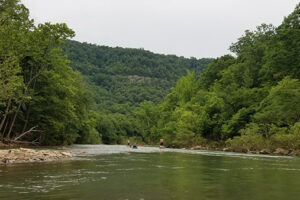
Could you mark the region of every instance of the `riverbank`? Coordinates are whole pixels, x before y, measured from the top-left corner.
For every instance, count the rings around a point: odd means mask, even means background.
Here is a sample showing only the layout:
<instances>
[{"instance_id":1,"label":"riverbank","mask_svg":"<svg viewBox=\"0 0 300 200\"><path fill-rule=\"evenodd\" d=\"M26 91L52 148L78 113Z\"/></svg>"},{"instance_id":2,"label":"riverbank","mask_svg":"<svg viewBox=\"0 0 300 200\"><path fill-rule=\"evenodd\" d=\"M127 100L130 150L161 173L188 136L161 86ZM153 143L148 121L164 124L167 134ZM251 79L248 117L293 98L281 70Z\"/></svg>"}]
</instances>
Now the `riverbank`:
<instances>
[{"instance_id":1,"label":"riverbank","mask_svg":"<svg viewBox=\"0 0 300 200\"><path fill-rule=\"evenodd\" d=\"M17 163L38 162L43 162L59 160L71 158L72 154L68 152L63 152L52 150L37 150L25 148L20 148L16 149L6 149L0 150L0 165L2 164Z\"/></svg>"},{"instance_id":2,"label":"riverbank","mask_svg":"<svg viewBox=\"0 0 300 200\"><path fill-rule=\"evenodd\" d=\"M226 141L206 141L201 144L187 145L180 145L171 143L166 145L166 148L182 149L197 150L204 150L231 152L242 153L253 154L274 155L279 156L277 155L284 156L299 156L300 158L300 149L296 148L294 149L283 146L268 145L267 143L258 147L257 146L255 147L251 145L253 143L245 144L233 145L231 146L226 143ZM142 146L157 147L160 145L156 144L146 144L142 142L137 142L138 145L142 144ZM122 144L127 145L125 142ZM134 141L136 140L131 140Z\"/></svg>"},{"instance_id":3,"label":"riverbank","mask_svg":"<svg viewBox=\"0 0 300 200\"><path fill-rule=\"evenodd\" d=\"M48 149L46 150L36 149L9 147L11 146L4 146L5 149L0 150L0 165L6 164L17 163L41 162L44 162L60 160L69 159L73 156L72 153L53 150ZM209 145L203 146L199 145L191 147L185 148L178 148L181 149L198 150L232 152L250 154L278 155L283 156L300 156L300 150L294 150L290 149L288 150L283 148L269 149L267 148L259 150L250 150L244 147L237 148L225 147L221 145L217 147L214 142L214 145L208 146ZM76 154L81 154L81 152L77 152ZM104 148L102 151L106 151Z\"/></svg>"},{"instance_id":4,"label":"riverbank","mask_svg":"<svg viewBox=\"0 0 300 200\"><path fill-rule=\"evenodd\" d=\"M234 152L241 153L256 154L271 155L290 156L300 156L300 150L296 149L289 149L279 148L271 149L267 148L256 150L251 150L247 148L241 147L237 148L225 147L221 147L203 146L197 145L187 149L194 150L211 150L215 151Z\"/></svg>"}]
</instances>

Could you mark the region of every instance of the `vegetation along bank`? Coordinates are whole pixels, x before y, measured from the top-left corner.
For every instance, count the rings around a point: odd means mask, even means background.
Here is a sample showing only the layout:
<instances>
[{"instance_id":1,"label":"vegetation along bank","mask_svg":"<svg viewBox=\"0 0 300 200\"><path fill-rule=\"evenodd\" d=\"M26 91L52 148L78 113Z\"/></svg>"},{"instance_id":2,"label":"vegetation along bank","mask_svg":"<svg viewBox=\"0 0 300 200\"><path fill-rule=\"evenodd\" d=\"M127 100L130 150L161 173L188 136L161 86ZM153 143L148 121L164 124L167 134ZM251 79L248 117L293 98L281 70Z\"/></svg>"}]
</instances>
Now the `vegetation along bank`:
<instances>
[{"instance_id":1,"label":"vegetation along bank","mask_svg":"<svg viewBox=\"0 0 300 200\"><path fill-rule=\"evenodd\" d=\"M267 151L274 152L280 148L290 152L300 149L300 9L300 3L295 9L278 27L268 24L262 24L254 31L248 31L229 47L234 55L225 55L216 59L206 58L202 59L177 57L172 55L159 55L140 49L113 48L77 42L70 40L75 33L64 24L54 24L48 23L36 25L29 17L29 11L17 0L0 0L0 139L6 143L25 143L48 145L56 145L78 143L100 143L113 144L124 143L129 139L138 143L158 144L160 138L164 138L166 146L171 147L219 146L228 148L234 151L245 151L256 152Z\"/></svg>"}]
</instances>

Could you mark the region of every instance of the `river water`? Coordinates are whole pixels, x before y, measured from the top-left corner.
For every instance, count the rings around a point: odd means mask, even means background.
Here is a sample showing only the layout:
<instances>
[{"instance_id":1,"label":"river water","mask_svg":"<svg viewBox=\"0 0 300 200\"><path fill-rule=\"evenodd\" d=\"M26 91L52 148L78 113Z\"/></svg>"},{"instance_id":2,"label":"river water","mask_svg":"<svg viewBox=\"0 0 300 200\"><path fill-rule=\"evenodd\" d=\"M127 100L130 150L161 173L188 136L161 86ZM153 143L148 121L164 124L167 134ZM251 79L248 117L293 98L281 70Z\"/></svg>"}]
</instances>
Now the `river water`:
<instances>
[{"instance_id":1,"label":"river water","mask_svg":"<svg viewBox=\"0 0 300 200\"><path fill-rule=\"evenodd\" d=\"M268 156L207 151L161 149L152 147L141 147L136 150L121 145L75 145L63 150L72 152L77 155L72 160L43 163L29 163L0 166L0 200L7 200L190 200L241 200L245 199L254 200L296 200L300 199L300 158Z\"/></svg>"}]
</instances>

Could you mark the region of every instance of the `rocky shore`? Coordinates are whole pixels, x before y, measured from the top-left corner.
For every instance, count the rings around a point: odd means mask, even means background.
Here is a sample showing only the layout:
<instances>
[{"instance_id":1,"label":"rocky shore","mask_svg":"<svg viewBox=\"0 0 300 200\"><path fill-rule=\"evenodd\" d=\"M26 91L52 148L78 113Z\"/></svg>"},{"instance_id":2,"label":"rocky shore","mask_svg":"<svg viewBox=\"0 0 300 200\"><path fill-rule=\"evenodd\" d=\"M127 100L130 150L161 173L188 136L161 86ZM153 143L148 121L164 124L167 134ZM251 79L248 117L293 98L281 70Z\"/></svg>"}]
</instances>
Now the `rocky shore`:
<instances>
[{"instance_id":1,"label":"rocky shore","mask_svg":"<svg viewBox=\"0 0 300 200\"><path fill-rule=\"evenodd\" d=\"M0 150L0 164L16 163L37 162L42 162L58 160L71 158L72 154L68 152L63 152L51 150L39 150L24 148L17 148L19 149Z\"/></svg>"},{"instance_id":2,"label":"rocky shore","mask_svg":"<svg viewBox=\"0 0 300 200\"><path fill-rule=\"evenodd\" d=\"M295 149L297 150L289 149L289 150L281 148L277 148L272 150L270 149L252 150L250 150L246 148L241 148L243 147L236 149L236 148L234 149L229 147L221 148L216 148L199 146L195 146L189 149L194 150L212 150L230 152L246 153L257 154L264 154L286 156L300 156L300 150Z\"/></svg>"}]
</instances>

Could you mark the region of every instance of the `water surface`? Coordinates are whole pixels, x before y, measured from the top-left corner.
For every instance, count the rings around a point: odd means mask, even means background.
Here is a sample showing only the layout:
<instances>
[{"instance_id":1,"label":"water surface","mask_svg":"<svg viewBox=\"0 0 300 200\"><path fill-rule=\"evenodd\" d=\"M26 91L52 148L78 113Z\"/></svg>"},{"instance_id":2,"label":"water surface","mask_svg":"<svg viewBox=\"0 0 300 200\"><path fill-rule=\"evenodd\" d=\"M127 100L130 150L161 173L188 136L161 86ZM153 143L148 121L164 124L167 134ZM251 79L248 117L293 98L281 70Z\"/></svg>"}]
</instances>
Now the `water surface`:
<instances>
[{"instance_id":1,"label":"water surface","mask_svg":"<svg viewBox=\"0 0 300 200\"><path fill-rule=\"evenodd\" d=\"M63 151L73 151L77 156L71 160L43 163L29 163L0 166L0 199L7 200L68 200L115 200L145 200L149 199L158 200L182 200L186 199L205 200L222 200L259 199L266 200L283 199L298 200L300 196L300 159L291 157L281 157L206 151L179 150L152 148L154 147L142 147L136 150L130 149L125 146L91 145L75 145Z\"/></svg>"}]
</instances>

